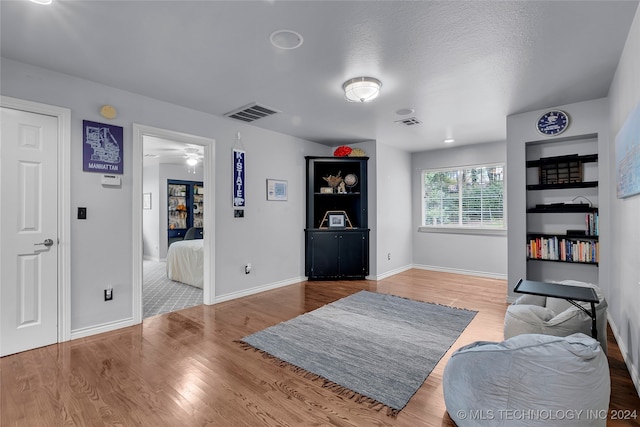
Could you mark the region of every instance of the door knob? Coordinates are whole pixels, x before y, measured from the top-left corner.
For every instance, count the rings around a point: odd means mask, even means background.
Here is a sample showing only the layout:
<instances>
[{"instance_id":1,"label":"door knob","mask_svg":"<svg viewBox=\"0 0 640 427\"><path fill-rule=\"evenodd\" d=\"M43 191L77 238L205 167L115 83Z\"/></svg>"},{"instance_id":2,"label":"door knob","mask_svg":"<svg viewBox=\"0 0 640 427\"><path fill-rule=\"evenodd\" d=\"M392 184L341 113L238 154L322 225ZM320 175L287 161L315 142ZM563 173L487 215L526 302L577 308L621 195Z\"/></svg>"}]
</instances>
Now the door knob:
<instances>
[{"instance_id":1,"label":"door knob","mask_svg":"<svg viewBox=\"0 0 640 427\"><path fill-rule=\"evenodd\" d=\"M52 239L45 239L44 242L33 244L36 245L43 245L47 247L48 247L52 246L54 242L53 241Z\"/></svg>"}]
</instances>

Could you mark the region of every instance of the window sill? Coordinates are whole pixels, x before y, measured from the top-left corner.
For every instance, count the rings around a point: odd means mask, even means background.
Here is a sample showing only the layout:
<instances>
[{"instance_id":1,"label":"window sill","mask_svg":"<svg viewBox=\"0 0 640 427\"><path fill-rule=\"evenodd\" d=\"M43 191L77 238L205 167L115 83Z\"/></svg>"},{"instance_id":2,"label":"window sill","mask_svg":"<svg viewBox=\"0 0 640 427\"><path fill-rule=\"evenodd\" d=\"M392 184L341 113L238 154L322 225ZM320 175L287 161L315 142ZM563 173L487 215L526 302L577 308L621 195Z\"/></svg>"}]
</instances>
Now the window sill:
<instances>
[{"instance_id":1,"label":"window sill","mask_svg":"<svg viewBox=\"0 0 640 427\"><path fill-rule=\"evenodd\" d=\"M472 228L458 227L432 227L422 226L418 228L418 232L431 233L457 234L478 235L483 235L506 236L507 234L507 229Z\"/></svg>"}]
</instances>

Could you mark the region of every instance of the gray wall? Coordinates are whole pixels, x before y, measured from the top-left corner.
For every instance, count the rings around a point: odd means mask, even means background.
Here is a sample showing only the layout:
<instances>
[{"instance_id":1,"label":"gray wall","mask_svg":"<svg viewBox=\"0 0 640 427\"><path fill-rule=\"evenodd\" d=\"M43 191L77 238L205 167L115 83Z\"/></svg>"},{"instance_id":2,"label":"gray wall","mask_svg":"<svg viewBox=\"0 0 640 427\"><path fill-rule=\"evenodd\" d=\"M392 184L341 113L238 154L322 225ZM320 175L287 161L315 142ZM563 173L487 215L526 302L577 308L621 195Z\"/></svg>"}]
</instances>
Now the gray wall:
<instances>
[{"instance_id":1,"label":"gray wall","mask_svg":"<svg viewBox=\"0 0 640 427\"><path fill-rule=\"evenodd\" d=\"M128 92L2 58L0 73L2 95L71 108L71 212L78 206L87 206L87 221L71 220L71 334L132 318L132 163L132 124L136 123L216 139L215 185L216 189L216 262L215 277L217 298L232 297L258 289L304 278L304 196L305 184L304 155L327 155L331 152L324 146L141 96ZM108 123L124 127L124 171L121 188L105 188L100 185L100 175L82 172L82 120L106 122L97 112L104 103L118 108L118 117ZM234 219L231 203L231 150L239 130L242 134L244 147L247 151L247 206L245 219ZM289 183L289 200L285 202L266 202L265 191L267 178L286 179ZM108 303L103 302L102 290L109 284L114 286L114 300ZM242 266L249 261L255 266L251 275L245 275Z\"/></svg>"},{"instance_id":2,"label":"gray wall","mask_svg":"<svg viewBox=\"0 0 640 427\"><path fill-rule=\"evenodd\" d=\"M607 296L609 305L609 315L610 323L637 389L640 393L640 311L637 306L640 301L640 266L638 252L640 245L640 195L617 200L615 190L616 181L615 154L615 136L619 131L630 112L640 101L640 9L638 9L628 39L609 93L610 119L610 143L608 149L610 161L609 178L612 191L610 195L611 209L610 218L611 228L610 232L612 241L610 258L611 272Z\"/></svg>"},{"instance_id":3,"label":"gray wall","mask_svg":"<svg viewBox=\"0 0 640 427\"><path fill-rule=\"evenodd\" d=\"M441 231L425 232L417 231L421 224L421 172L426 169L454 167L482 164L501 163L505 162L506 154L504 141L491 143L456 147L412 154L412 178L413 222L412 227L415 232L413 239L413 263L414 267L499 278L505 278L507 274L507 240L506 233L492 234L473 234ZM511 177L507 174L507 183ZM507 193L507 199L511 196Z\"/></svg>"},{"instance_id":4,"label":"gray wall","mask_svg":"<svg viewBox=\"0 0 640 427\"><path fill-rule=\"evenodd\" d=\"M376 264L376 277L380 279L410 268L412 264L412 197L411 154L378 142L377 147L376 182L375 200L377 216L376 221L377 238L376 253L372 257Z\"/></svg>"}]
</instances>

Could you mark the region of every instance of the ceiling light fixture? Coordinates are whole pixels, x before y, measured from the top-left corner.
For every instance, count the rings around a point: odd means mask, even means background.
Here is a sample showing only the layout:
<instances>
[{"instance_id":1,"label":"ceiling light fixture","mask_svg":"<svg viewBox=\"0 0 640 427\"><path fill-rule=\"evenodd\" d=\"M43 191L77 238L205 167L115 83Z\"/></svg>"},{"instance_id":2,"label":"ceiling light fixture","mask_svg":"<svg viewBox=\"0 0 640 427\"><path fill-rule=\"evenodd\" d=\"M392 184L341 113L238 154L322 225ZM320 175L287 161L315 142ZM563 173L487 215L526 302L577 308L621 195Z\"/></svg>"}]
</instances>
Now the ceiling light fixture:
<instances>
[{"instance_id":1,"label":"ceiling light fixture","mask_svg":"<svg viewBox=\"0 0 640 427\"><path fill-rule=\"evenodd\" d=\"M452 138L447 138L442 141L446 144L449 144L454 142L456 141Z\"/></svg>"},{"instance_id":2,"label":"ceiling light fixture","mask_svg":"<svg viewBox=\"0 0 640 427\"><path fill-rule=\"evenodd\" d=\"M40 4L43 5L51 5L53 0L30 0L34 3Z\"/></svg>"},{"instance_id":3,"label":"ceiling light fixture","mask_svg":"<svg viewBox=\"0 0 640 427\"><path fill-rule=\"evenodd\" d=\"M382 83L377 79L370 77L358 77L350 79L343 84L343 91L344 89L346 99L351 102L369 102L378 97Z\"/></svg>"},{"instance_id":4,"label":"ceiling light fixture","mask_svg":"<svg viewBox=\"0 0 640 427\"><path fill-rule=\"evenodd\" d=\"M188 172L195 174L196 172L196 167L200 158L199 149L191 147L184 148L185 154L186 162L188 166Z\"/></svg>"}]
</instances>

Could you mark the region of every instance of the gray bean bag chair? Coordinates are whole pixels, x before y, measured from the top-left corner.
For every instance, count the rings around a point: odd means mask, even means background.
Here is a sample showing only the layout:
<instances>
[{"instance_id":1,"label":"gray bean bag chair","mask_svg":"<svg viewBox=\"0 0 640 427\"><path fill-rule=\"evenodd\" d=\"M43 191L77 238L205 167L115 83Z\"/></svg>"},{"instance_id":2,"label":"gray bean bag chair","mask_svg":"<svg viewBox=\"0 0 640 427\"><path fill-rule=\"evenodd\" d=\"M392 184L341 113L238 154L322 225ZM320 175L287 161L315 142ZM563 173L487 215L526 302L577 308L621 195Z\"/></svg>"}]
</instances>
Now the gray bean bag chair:
<instances>
[{"instance_id":1,"label":"gray bean bag chair","mask_svg":"<svg viewBox=\"0 0 640 427\"><path fill-rule=\"evenodd\" d=\"M507 310L504 323L504 335L505 339L522 334L542 334L558 336L567 336L579 332L591 336L591 318L585 313L565 300L525 294L519 297ZM565 280L558 283L574 286L592 287L598 296L600 302L596 304L596 312L598 340L606 354L607 350L607 302L598 286L590 283L571 280ZM590 303L576 302L588 310L590 310Z\"/></svg>"},{"instance_id":2,"label":"gray bean bag chair","mask_svg":"<svg viewBox=\"0 0 640 427\"><path fill-rule=\"evenodd\" d=\"M566 337L533 334L519 335L499 343L493 342L476 342L461 348L453 353L444 370L443 385L445 403L449 415L459 427L474 426L606 426L610 394L610 378L607 357L598 342L589 336L579 333Z\"/></svg>"}]
</instances>

